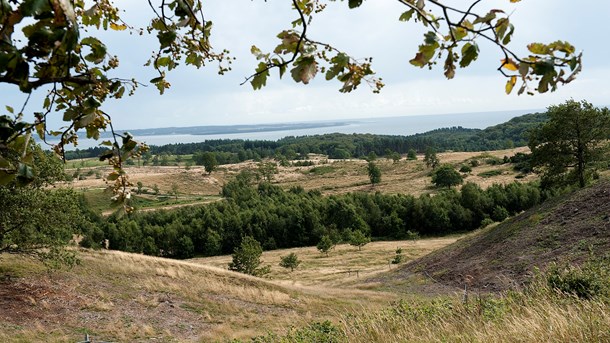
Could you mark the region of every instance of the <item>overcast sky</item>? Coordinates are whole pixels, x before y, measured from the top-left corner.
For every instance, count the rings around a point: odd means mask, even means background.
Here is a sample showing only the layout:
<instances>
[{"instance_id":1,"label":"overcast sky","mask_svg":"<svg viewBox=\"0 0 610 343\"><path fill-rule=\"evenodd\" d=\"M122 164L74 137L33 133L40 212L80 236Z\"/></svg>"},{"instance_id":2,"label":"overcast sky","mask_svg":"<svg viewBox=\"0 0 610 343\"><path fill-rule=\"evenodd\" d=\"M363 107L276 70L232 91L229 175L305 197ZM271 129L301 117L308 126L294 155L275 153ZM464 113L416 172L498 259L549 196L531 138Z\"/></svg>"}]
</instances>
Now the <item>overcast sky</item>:
<instances>
[{"instance_id":1,"label":"overcast sky","mask_svg":"<svg viewBox=\"0 0 610 343\"><path fill-rule=\"evenodd\" d=\"M214 21L212 44L218 51L226 47L237 59L230 74L218 76L213 65L203 70L183 67L167 76L172 87L161 97L153 86L139 89L135 96L106 103L103 109L112 114L115 127L125 129L180 126L241 124L322 120L510 110L539 109L573 98L577 100L585 99L599 106L610 104L610 65L607 61L610 55L607 39L608 21L610 17L610 1L527 0L511 5L508 0L483 0L483 8L502 8L512 13L511 20L517 28L511 46L518 54L525 55L528 42L550 42L558 39L567 40L584 52L584 69L577 80L553 93L533 96L505 95L504 90L505 79L496 71L502 57L493 46L481 42L481 56L469 69L458 69L455 79L448 81L442 75L442 66L433 70L415 68L408 63L415 53L425 30L415 23L402 23L397 19L406 8L394 0L367 0L359 9L349 10L346 2L330 2L326 11L315 17L308 36L312 39L327 42L357 58L374 57L373 68L387 85L380 94L373 94L365 84L351 94L339 93L340 84L336 81L327 82L322 75L308 85L296 84L288 73L280 81L275 70L263 90L253 91L250 85L238 85L251 73L257 62L249 51L252 43L264 50L271 50L277 43L276 34L289 26L298 14L290 10L290 1L210 0L205 2L206 19ZM142 66L153 48L151 40L122 33L106 34L109 52L119 56L121 63L120 76L146 82L155 76L155 72ZM124 16L131 25L141 25L150 12L145 1L116 2L125 12ZM2 86L3 102L18 108L20 95L14 87ZM34 112L40 104L34 99L27 109ZM470 3L463 0L456 0L451 3Z\"/></svg>"}]
</instances>

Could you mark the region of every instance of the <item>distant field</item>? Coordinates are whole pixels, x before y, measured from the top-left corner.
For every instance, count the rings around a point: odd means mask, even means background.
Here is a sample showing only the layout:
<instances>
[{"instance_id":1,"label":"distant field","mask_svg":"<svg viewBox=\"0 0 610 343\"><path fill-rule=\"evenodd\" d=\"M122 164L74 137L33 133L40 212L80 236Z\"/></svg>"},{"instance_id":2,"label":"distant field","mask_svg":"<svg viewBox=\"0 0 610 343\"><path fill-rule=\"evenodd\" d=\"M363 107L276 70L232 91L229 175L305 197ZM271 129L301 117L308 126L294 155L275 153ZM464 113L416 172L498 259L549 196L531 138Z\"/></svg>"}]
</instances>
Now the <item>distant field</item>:
<instances>
[{"instance_id":1,"label":"distant field","mask_svg":"<svg viewBox=\"0 0 610 343\"><path fill-rule=\"evenodd\" d=\"M300 186L307 190L318 190L325 194L342 194L350 192L374 192L412 194L432 193L436 191L431 182L430 169L425 166L422 156L418 156L418 160L412 161L403 158L396 163L391 160L382 158L376 161L382 172L382 182L372 187L370 184L364 160L330 160L323 156L312 156L310 158L316 165L304 167L292 166L278 168L278 174L274 175L272 183L287 189L294 186ZM132 190L137 191L137 182L141 182L144 201L140 201L140 208L145 209L174 207L201 203L219 195L224 184L243 169L257 170L257 163L251 161L237 164L221 165L209 176L201 166L187 166L188 156L181 158L181 162L177 164L175 155L167 159L176 166L128 166L127 170L134 185ZM512 164L490 164L489 160L496 160L511 156L518 152L525 152L528 148L519 148L482 153L474 152L451 152L438 154L441 163L450 163L458 169L463 165L470 165L474 159L480 164L472 168L472 172L464 175L466 182L474 182L485 188L494 183L527 182L537 178L532 174L517 180L518 173L512 170ZM94 158L68 162L67 174L76 173L78 168L79 178L64 185L87 191L94 189L103 189L106 185L102 177L111 171ZM94 201L96 209L102 212L112 211L109 205L106 209L103 204L104 199ZM178 192L178 199L173 192L175 188ZM155 187L159 190L158 194L154 191Z\"/></svg>"}]
</instances>

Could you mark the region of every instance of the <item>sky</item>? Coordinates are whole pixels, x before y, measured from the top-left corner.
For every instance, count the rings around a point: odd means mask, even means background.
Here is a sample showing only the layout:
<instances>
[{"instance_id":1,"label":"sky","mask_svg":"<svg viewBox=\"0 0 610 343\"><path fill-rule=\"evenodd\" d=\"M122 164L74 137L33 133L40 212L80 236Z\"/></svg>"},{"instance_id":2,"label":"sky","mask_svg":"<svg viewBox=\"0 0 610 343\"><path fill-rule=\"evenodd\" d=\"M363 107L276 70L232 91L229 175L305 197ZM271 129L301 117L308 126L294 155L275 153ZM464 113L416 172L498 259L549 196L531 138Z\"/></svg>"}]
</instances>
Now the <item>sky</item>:
<instances>
[{"instance_id":1,"label":"sky","mask_svg":"<svg viewBox=\"0 0 610 343\"><path fill-rule=\"evenodd\" d=\"M610 65L607 61L610 54L607 38L607 22L610 18L610 1L525 0L513 5L507 0L483 0L480 9L500 8L511 14L516 31L510 47L520 55L527 54L526 45L531 42L549 42L559 39L568 41L583 52L584 70L575 81L553 93L534 95L506 95L504 91L505 78L496 71L502 56L491 44L481 43L481 57L467 69L458 69L454 80L445 80L441 64L432 70L413 67L408 62L415 54L425 31L420 24L399 22L398 18L406 8L396 0L366 0L360 8L349 10L345 1L329 2L326 10L314 18L308 35L310 39L327 42L357 58L373 57L373 68L386 84L380 94L373 94L366 84L350 94L339 93L340 82L325 81L322 74L308 85L294 83L288 72L281 81L274 70L263 90L254 91L249 84L239 86L246 76L252 74L257 62L250 52L251 44L269 52L277 43L276 34L290 27L290 22L297 18L297 13L290 10L291 1L231 0L204 0L206 19L213 21L212 44L217 51L227 48L236 59L229 74L218 76L214 65L200 70L185 66L171 72L167 78L173 86L161 97L153 86L139 88L134 96L106 102L103 110L112 114L115 128L128 129L180 126L250 124L437 114L523 110L540 110L571 98L578 100L585 99L597 106L610 105ZM145 82L156 76L154 70L143 66L153 49L155 38L130 35L125 32L102 33L110 53L118 56L122 63L116 75ZM126 21L133 26L143 25L152 13L143 1L117 2ZM19 108L23 97L14 86L1 85L2 104ZM34 112L42 101L34 96L26 109ZM452 4L465 6L470 1L454 0ZM59 113L51 124L62 125Z\"/></svg>"}]
</instances>

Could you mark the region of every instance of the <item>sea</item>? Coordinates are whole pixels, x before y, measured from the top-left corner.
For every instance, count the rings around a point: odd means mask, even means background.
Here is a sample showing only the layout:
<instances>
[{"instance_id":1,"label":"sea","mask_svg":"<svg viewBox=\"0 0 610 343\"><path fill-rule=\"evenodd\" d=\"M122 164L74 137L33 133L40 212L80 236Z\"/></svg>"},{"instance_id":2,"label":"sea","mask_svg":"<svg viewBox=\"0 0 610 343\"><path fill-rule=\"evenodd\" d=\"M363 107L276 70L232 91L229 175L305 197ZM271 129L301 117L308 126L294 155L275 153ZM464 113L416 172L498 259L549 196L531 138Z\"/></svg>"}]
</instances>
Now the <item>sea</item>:
<instances>
[{"instance_id":1,"label":"sea","mask_svg":"<svg viewBox=\"0 0 610 343\"><path fill-rule=\"evenodd\" d=\"M320 127L300 129L275 130L248 132L195 135L191 134L169 134L136 136L135 139L150 145L164 145L169 144L202 142L206 140L221 139L268 140L274 141L289 136L307 136L334 133L350 134L355 133L364 133L384 135L399 135L404 136L427 132L435 129L461 126L465 128L482 129L505 122L513 118L524 114L538 112L535 110L515 110L509 111L484 112L428 115L419 115L405 116L332 120L337 125L328 126L329 121L318 121L306 122L310 127L312 123L321 123ZM80 139L77 148L84 149L95 146L100 142L88 139ZM117 130L118 133L130 130ZM71 146L66 148L73 150ZM290 124L300 124L295 122Z\"/></svg>"}]
</instances>

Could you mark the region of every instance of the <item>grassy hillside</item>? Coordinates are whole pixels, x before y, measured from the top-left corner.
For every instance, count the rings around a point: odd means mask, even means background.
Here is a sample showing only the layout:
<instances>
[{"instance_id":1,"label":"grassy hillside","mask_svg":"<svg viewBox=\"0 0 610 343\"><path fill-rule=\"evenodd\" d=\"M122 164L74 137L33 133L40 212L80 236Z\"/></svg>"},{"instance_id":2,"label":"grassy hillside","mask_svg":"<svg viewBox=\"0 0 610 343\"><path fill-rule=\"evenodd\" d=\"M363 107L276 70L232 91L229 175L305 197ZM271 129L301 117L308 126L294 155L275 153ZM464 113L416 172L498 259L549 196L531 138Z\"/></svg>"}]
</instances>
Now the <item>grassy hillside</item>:
<instances>
[{"instance_id":1,"label":"grassy hillside","mask_svg":"<svg viewBox=\"0 0 610 343\"><path fill-rule=\"evenodd\" d=\"M98 340L122 342L144 341L179 342L188 341L205 342L262 335L270 331L282 333L291 326L304 326L311 322L329 319L337 322L342 313L357 312L363 308L375 310L385 307L397 297L388 293L364 290L346 286L359 278L356 274L348 275L346 270L361 271L360 277L386 271L397 246L403 247L406 260L415 259L430 251L454 242L456 238L421 240L422 241L370 243L359 252L354 246L340 246L326 258L312 248L296 249L264 253L263 260L272 266L272 273L264 280L225 270L229 256L192 261L178 261L119 252L82 250L79 254L82 263L73 269L49 273L41 264L25 257L2 255L0 262L0 342L75 342L81 340L86 332ZM279 256L295 251L304 262L293 274L279 266Z\"/></svg>"},{"instance_id":2,"label":"grassy hillside","mask_svg":"<svg viewBox=\"0 0 610 343\"><path fill-rule=\"evenodd\" d=\"M604 181L593 186L556 198L496 226L490 227L407 265L399 271L384 277L380 280L388 285L398 284L415 275L422 276L430 281L461 288L466 285L481 290L496 291L520 286L530 278L536 266L543 269L551 262L578 264L592 256L602 257L610 251L610 182Z\"/></svg>"}]
</instances>

